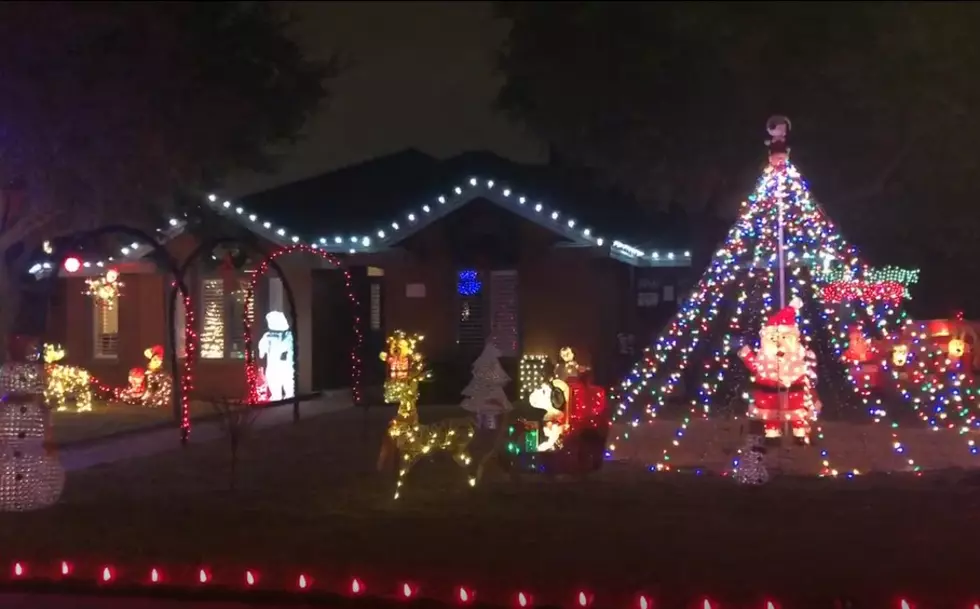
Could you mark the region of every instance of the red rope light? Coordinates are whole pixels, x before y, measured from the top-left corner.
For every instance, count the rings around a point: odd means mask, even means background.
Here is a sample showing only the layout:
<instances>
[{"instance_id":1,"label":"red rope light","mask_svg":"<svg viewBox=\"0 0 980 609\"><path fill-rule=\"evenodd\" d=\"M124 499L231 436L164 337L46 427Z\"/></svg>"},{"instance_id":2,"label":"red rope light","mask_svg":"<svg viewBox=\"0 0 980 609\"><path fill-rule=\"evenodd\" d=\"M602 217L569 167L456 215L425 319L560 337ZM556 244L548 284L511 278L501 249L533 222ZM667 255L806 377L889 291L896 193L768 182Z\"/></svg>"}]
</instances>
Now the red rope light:
<instances>
[{"instance_id":1,"label":"red rope light","mask_svg":"<svg viewBox=\"0 0 980 609\"><path fill-rule=\"evenodd\" d=\"M905 287L897 281L887 281L875 283L856 280L846 281L834 281L823 287L822 294L824 301L830 303L840 303L854 301L868 303L883 301L897 303L903 300L905 296Z\"/></svg>"}]
</instances>

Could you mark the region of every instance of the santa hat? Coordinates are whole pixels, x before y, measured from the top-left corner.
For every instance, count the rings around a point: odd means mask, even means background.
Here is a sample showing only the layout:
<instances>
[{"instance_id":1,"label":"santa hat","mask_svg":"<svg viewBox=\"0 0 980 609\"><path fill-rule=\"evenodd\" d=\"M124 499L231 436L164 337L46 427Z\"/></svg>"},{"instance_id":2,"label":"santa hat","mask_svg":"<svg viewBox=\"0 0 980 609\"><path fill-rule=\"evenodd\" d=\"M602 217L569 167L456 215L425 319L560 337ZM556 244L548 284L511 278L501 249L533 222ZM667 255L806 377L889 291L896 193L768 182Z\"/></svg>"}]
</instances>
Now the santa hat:
<instances>
[{"instance_id":1,"label":"santa hat","mask_svg":"<svg viewBox=\"0 0 980 609\"><path fill-rule=\"evenodd\" d=\"M156 357L162 359L164 355L164 348L160 345L154 345L144 351L144 356L149 359Z\"/></svg>"},{"instance_id":2,"label":"santa hat","mask_svg":"<svg viewBox=\"0 0 980 609\"><path fill-rule=\"evenodd\" d=\"M793 298L790 303L790 306L785 307L769 318L766 323L766 327L787 327L796 325L796 316L803 303L797 298Z\"/></svg>"}]
</instances>

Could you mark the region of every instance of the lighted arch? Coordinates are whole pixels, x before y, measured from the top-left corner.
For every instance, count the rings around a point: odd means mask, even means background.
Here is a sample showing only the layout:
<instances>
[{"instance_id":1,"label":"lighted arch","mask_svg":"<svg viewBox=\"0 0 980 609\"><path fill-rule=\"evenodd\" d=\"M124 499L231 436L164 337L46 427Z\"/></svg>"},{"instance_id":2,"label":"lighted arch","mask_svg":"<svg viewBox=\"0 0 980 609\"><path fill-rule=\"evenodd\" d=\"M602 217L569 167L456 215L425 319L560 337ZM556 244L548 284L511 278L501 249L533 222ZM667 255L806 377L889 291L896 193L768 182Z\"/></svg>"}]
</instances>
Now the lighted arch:
<instances>
[{"instance_id":1,"label":"lighted arch","mask_svg":"<svg viewBox=\"0 0 980 609\"><path fill-rule=\"evenodd\" d=\"M257 394L256 379L252 371L253 358L252 353L252 318L254 314L254 294L256 285L265 275L278 258L295 253L311 254L319 257L343 272L352 312L352 321L354 333L354 344L351 351L351 386L353 402L356 406L362 401L361 386L361 361L359 354L363 341L363 334L358 313L358 303L349 269L343 268L341 261L335 256L318 248L300 244L284 247L266 256L252 276L246 297L244 321L245 336L246 372L249 398ZM292 311L294 364L293 369L294 387L299 385L298 363L295 354L299 352L299 335L294 311ZM294 392L294 418L298 417L298 400Z\"/></svg>"}]
</instances>

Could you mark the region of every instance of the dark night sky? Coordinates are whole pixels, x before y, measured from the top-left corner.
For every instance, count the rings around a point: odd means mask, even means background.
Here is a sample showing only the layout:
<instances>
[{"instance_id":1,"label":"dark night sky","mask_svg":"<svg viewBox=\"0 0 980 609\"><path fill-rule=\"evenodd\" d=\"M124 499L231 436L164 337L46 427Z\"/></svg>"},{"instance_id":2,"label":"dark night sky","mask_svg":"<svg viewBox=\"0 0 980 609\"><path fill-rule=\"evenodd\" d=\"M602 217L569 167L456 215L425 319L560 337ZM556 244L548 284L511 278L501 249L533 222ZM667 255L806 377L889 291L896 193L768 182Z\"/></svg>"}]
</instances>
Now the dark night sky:
<instances>
[{"instance_id":1,"label":"dark night sky","mask_svg":"<svg viewBox=\"0 0 980 609\"><path fill-rule=\"evenodd\" d=\"M544 161L544 147L522 134L521 130L493 112L491 105L502 81L493 71L493 55L507 34L508 23L493 18L490 2L290 2L290 8L299 19L294 35L312 57L327 58L334 49L344 49L354 65L331 83L332 96L306 128L303 140L287 152L280 171L274 176L243 175L233 178L229 185L232 196L245 194L411 147L442 158L467 150L487 149L519 162Z\"/></svg>"}]
</instances>

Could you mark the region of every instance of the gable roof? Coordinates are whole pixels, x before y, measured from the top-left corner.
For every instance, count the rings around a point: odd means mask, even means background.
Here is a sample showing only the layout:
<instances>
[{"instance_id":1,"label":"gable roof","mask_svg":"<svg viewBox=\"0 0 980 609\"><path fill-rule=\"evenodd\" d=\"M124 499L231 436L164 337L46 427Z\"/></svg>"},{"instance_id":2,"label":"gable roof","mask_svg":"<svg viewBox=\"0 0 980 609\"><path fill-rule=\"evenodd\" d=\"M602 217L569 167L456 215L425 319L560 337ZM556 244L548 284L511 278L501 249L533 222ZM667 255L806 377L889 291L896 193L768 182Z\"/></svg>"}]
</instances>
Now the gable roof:
<instances>
[{"instance_id":1,"label":"gable roof","mask_svg":"<svg viewBox=\"0 0 980 609\"><path fill-rule=\"evenodd\" d=\"M670 214L647 214L640 219L635 202L618 193L598 190L587 176L546 166L518 164L488 152L475 151L440 161L413 148L244 197L237 203L208 194L206 204L267 240L283 246L302 243L334 253L380 252L476 199L485 199L560 236L577 246L602 248L613 258L638 266L690 266L690 243L685 230ZM153 251L147 244L133 243L120 246L118 254L84 259L81 275L96 272L114 263L139 260ZM184 232L185 220L171 217L166 225L156 230L162 244ZM51 272L59 262L41 259L29 271L39 278ZM559 207L530 196L531 191L562 201Z\"/></svg>"},{"instance_id":2,"label":"gable roof","mask_svg":"<svg viewBox=\"0 0 980 609\"><path fill-rule=\"evenodd\" d=\"M520 165L486 152L467 153L442 161L411 150L245 197L237 204L223 201L218 209L282 244L305 242L332 252L349 254L379 251L393 245L474 200L484 198L581 246L605 248L612 257L640 266L689 266L690 253L674 226L661 226L661 247L641 247L637 241L617 236L624 233L636 233L637 219L624 204L610 205L609 197L589 199L590 191L542 166ZM529 183L544 186L551 195L562 199L562 209L530 197L524 189ZM419 201L415 206L406 206L407 201ZM480 174L467 170L480 167Z\"/></svg>"}]
</instances>

